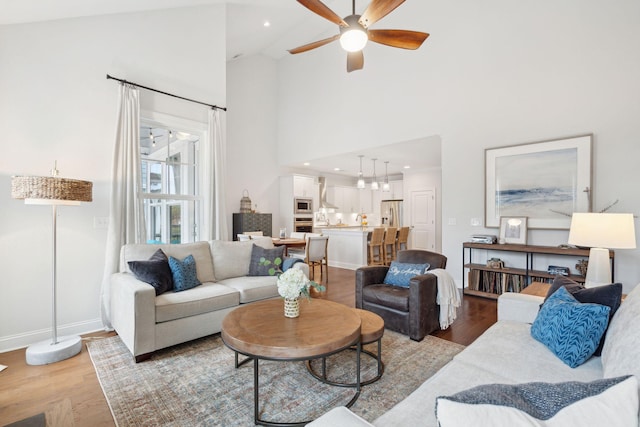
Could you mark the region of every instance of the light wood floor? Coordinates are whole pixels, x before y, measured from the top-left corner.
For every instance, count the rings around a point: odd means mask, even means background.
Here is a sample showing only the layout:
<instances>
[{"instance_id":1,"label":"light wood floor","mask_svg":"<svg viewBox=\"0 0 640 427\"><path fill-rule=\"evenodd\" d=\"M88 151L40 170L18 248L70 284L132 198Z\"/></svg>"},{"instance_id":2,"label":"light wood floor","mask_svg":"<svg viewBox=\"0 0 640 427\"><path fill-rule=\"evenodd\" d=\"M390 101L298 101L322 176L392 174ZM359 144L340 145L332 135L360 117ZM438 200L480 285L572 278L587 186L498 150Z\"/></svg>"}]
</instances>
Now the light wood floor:
<instances>
[{"instance_id":1,"label":"light wood floor","mask_svg":"<svg viewBox=\"0 0 640 427\"><path fill-rule=\"evenodd\" d=\"M84 345L82 352L73 358L50 365L40 366L26 366L24 349L4 353L0 353L0 363L9 367L0 373L0 427L8 424L44 412L47 419L47 426L61 426L65 427L80 426L114 426L114 422L98 381L91 360ZM465 296L456 321L448 330L434 332L435 336L465 345L472 342L496 321L496 301L470 296ZM333 268L329 268L330 280L324 293L313 297L324 298L351 306L355 306L355 271ZM101 339L114 333L99 332L83 336L84 340ZM315 280L319 279L318 269Z\"/></svg>"}]
</instances>

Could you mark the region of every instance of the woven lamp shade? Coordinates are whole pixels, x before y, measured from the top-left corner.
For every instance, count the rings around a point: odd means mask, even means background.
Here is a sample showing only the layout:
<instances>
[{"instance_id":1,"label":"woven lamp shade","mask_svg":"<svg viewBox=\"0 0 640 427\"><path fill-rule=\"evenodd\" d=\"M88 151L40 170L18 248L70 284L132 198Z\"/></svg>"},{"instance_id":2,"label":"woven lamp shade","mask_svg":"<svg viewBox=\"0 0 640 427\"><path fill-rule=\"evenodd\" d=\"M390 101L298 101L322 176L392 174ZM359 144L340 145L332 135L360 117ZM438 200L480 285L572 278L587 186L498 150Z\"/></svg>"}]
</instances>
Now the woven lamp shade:
<instances>
[{"instance_id":1,"label":"woven lamp shade","mask_svg":"<svg viewBox=\"0 0 640 427\"><path fill-rule=\"evenodd\" d=\"M92 182L88 181L54 177L24 176L13 176L11 180L11 197L16 199L62 200L67 201L88 202L92 202Z\"/></svg>"}]
</instances>

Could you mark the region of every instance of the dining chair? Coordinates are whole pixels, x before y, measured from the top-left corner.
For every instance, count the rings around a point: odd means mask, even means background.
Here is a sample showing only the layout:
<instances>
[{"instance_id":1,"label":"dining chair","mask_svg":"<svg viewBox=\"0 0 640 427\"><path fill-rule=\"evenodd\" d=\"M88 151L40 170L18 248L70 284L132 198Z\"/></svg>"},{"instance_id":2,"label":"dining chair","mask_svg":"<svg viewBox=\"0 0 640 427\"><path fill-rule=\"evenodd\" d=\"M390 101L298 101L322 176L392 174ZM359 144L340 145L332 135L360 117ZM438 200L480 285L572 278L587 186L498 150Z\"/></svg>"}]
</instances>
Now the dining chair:
<instances>
[{"instance_id":1,"label":"dining chair","mask_svg":"<svg viewBox=\"0 0 640 427\"><path fill-rule=\"evenodd\" d=\"M287 256L303 259L305 258L306 254L305 246L292 246L287 248ZM291 232L289 237L292 239L305 239L308 233L300 232Z\"/></svg>"},{"instance_id":2,"label":"dining chair","mask_svg":"<svg viewBox=\"0 0 640 427\"><path fill-rule=\"evenodd\" d=\"M396 245L397 227L388 227L385 232L385 235L383 245L383 251L384 265L389 266L396 257Z\"/></svg>"},{"instance_id":3,"label":"dining chair","mask_svg":"<svg viewBox=\"0 0 640 427\"><path fill-rule=\"evenodd\" d=\"M328 283L329 278L328 269L328 244L329 236L316 236L307 238L305 262L309 265L311 278L313 281L315 274L315 266L320 265L320 280L322 283L323 275L323 266L326 273L326 282Z\"/></svg>"},{"instance_id":4,"label":"dining chair","mask_svg":"<svg viewBox=\"0 0 640 427\"><path fill-rule=\"evenodd\" d=\"M406 249L408 249L408 237L410 229L410 227L406 226L408 227L403 227L399 228L398 232L398 236L396 244L396 253L401 250Z\"/></svg>"},{"instance_id":5,"label":"dining chair","mask_svg":"<svg viewBox=\"0 0 640 427\"><path fill-rule=\"evenodd\" d=\"M383 244L385 229L380 227L376 228L372 231L371 238L368 243L368 265L384 265Z\"/></svg>"}]
</instances>

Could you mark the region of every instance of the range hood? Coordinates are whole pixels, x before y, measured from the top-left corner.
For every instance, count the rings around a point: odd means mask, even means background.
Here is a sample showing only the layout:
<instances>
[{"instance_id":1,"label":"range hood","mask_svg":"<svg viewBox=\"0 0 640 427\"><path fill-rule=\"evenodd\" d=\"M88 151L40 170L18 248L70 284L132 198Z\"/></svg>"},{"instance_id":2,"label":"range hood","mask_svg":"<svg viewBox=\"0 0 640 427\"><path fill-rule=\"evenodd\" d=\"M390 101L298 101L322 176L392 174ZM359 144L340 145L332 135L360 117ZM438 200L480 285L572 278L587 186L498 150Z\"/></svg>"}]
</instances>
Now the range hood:
<instances>
[{"instance_id":1,"label":"range hood","mask_svg":"<svg viewBox=\"0 0 640 427\"><path fill-rule=\"evenodd\" d=\"M338 207L328 202L326 197L327 195L326 177L318 177L319 188L320 196L320 209L331 210L339 209Z\"/></svg>"}]
</instances>

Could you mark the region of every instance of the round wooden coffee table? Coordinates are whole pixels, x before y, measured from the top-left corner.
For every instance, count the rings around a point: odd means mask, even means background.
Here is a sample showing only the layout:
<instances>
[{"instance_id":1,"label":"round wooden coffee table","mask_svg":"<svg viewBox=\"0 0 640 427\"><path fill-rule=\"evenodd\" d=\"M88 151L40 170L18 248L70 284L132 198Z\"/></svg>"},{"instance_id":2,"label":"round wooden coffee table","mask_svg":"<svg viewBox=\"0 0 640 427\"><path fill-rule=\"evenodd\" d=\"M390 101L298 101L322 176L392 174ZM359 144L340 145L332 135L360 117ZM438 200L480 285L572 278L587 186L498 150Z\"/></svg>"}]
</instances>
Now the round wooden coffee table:
<instances>
[{"instance_id":1,"label":"round wooden coffee table","mask_svg":"<svg viewBox=\"0 0 640 427\"><path fill-rule=\"evenodd\" d=\"M377 355L368 350L362 349L361 352L371 357L377 361L377 374L371 378L359 381L361 386L368 385L379 380L383 374L384 370L384 364L382 361L382 348L381 343L384 332L384 321L380 316L373 312L356 308L351 309L361 318L361 345L377 342ZM306 364L307 368L310 373L319 380L331 385L346 387L356 387L357 383L346 383L329 380L326 374L326 358L322 358L322 374L316 373L309 360ZM356 350L352 346L351 349Z\"/></svg>"},{"instance_id":2,"label":"round wooden coffee table","mask_svg":"<svg viewBox=\"0 0 640 427\"><path fill-rule=\"evenodd\" d=\"M240 306L223 319L221 335L225 345L236 352L236 368L240 365L237 357L238 353L245 355L254 362L254 423L262 425L304 425L310 422L276 423L259 419L259 360L292 361L301 361L325 357L356 345L357 351L356 394L346 406L350 407L357 399L360 393L361 318L355 311L344 305L321 299L300 300L300 317L287 319L284 315L284 302L279 298Z\"/></svg>"}]
</instances>

